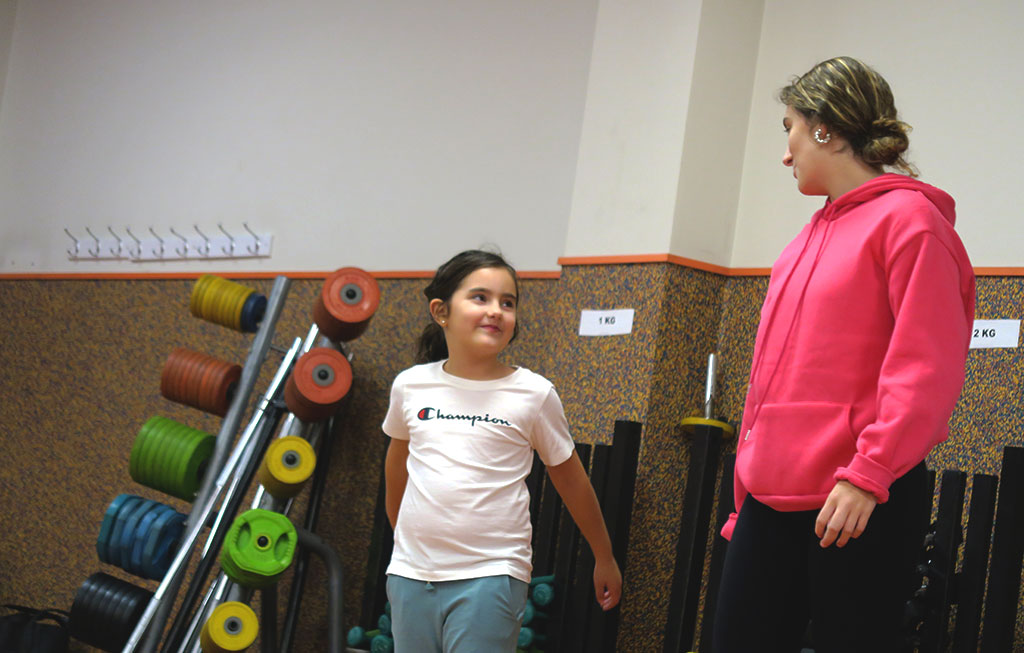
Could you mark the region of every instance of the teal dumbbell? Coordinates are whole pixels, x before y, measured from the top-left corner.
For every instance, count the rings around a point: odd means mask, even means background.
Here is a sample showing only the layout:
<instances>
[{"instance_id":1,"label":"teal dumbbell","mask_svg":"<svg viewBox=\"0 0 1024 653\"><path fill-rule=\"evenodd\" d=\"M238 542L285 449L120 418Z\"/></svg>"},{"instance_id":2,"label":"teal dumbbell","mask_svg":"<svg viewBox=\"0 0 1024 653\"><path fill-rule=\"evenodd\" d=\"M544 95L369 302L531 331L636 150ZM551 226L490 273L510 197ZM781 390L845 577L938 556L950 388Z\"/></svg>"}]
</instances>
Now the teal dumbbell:
<instances>
[{"instance_id":1,"label":"teal dumbbell","mask_svg":"<svg viewBox=\"0 0 1024 653\"><path fill-rule=\"evenodd\" d=\"M394 653L394 643L393 638L382 634L372 638L370 649L371 653Z\"/></svg>"},{"instance_id":2,"label":"teal dumbbell","mask_svg":"<svg viewBox=\"0 0 1024 653\"><path fill-rule=\"evenodd\" d=\"M377 625L381 635L392 636L392 625L390 617L386 614L383 614L378 618Z\"/></svg>"},{"instance_id":3,"label":"teal dumbbell","mask_svg":"<svg viewBox=\"0 0 1024 653\"><path fill-rule=\"evenodd\" d=\"M546 636L537 632L532 628L524 626L521 627L517 641L517 647L522 648L529 647L537 643L542 643L546 640Z\"/></svg>"},{"instance_id":4,"label":"teal dumbbell","mask_svg":"<svg viewBox=\"0 0 1024 653\"><path fill-rule=\"evenodd\" d=\"M367 631L361 627L355 626L348 632L347 639L348 646L353 647L365 647L370 645L373 638L381 633L379 629Z\"/></svg>"},{"instance_id":5,"label":"teal dumbbell","mask_svg":"<svg viewBox=\"0 0 1024 653\"><path fill-rule=\"evenodd\" d=\"M549 615L536 609L535 603L528 599L524 610L524 616L521 625L529 625L536 619L546 619Z\"/></svg>"},{"instance_id":6,"label":"teal dumbbell","mask_svg":"<svg viewBox=\"0 0 1024 653\"><path fill-rule=\"evenodd\" d=\"M539 583L531 588L530 593L530 598L536 606L543 607L550 605L553 601L555 596L555 590L553 585L549 583Z\"/></svg>"}]
</instances>

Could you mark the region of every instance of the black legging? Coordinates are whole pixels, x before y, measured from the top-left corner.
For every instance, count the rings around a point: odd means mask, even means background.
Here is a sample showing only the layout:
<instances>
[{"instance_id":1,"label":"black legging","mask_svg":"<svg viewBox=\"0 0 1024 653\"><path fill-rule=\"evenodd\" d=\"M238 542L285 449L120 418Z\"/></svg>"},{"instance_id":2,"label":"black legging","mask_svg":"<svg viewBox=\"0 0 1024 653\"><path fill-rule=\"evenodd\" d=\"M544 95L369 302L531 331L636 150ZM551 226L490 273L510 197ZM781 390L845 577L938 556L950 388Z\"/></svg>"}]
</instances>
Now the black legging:
<instances>
[{"instance_id":1,"label":"black legging","mask_svg":"<svg viewBox=\"0 0 1024 653\"><path fill-rule=\"evenodd\" d=\"M744 501L727 551L714 624L713 653L795 653L800 651L810 624L810 638L816 653L884 653L905 651L903 624L904 607L916 586L915 566L919 561L923 531L917 524L926 524L930 497L926 495L926 470L923 462L895 482L890 489L890 500L875 507L864 533L841 549L833 545L823 550L813 530L818 511L778 512L748 496Z\"/></svg>"}]
</instances>

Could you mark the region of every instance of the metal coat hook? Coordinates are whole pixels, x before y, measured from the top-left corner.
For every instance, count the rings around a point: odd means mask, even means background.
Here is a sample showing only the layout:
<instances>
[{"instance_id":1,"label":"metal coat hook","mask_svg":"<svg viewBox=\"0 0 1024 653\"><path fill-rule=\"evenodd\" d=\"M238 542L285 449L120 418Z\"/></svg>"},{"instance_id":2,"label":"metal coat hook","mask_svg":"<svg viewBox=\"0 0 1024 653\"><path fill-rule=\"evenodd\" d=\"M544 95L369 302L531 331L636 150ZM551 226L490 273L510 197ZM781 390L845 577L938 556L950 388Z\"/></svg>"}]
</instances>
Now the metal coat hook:
<instances>
[{"instance_id":1,"label":"metal coat hook","mask_svg":"<svg viewBox=\"0 0 1024 653\"><path fill-rule=\"evenodd\" d=\"M234 257L235 245L235 240L233 236L223 228L222 223L218 223L218 228L228 237L229 241L229 249L227 249L222 246L221 249L223 253L230 257Z\"/></svg>"},{"instance_id":2,"label":"metal coat hook","mask_svg":"<svg viewBox=\"0 0 1024 653\"><path fill-rule=\"evenodd\" d=\"M172 226L170 229L171 233L181 239L183 242L184 251L180 250L182 249L175 248L175 252L179 257L184 258L188 258L189 247L189 243L187 238L176 232Z\"/></svg>"},{"instance_id":3,"label":"metal coat hook","mask_svg":"<svg viewBox=\"0 0 1024 653\"><path fill-rule=\"evenodd\" d=\"M133 258L137 258L141 257L142 247L142 241L133 235L129 227L126 227L126 231L131 238L136 242L136 249L133 253L129 247L128 255Z\"/></svg>"},{"instance_id":4,"label":"metal coat hook","mask_svg":"<svg viewBox=\"0 0 1024 653\"><path fill-rule=\"evenodd\" d=\"M204 245L200 246L197 251L198 251L201 257L209 257L211 247L211 243L209 238L207 238L199 228L197 224L194 224L194 228L197 233L202 237L204 241Z\"/></svg>"},{"instance_id":5,"label":"metal coat hook","mask_svg":"<svg viewBox=\"0 0 1024 653\"><path fill-rule=\"evenodd\" d=\"M69 257L74 259L79 257L80 253L80 248L81 246L79 240L73 236L69 230L65 226L64 231L74 242L74 251L66 250Z\"/></svg>"},{"instance_id":6,"label":"metal coat hook","mask_svg":"<svg viewBox=\"0 0 1024 653\"><path fill-rule=\"evenodd\" d=\"M248 227L247 223L243 222L243 226L248 233L252 236L255 242L255 249L252 248L252 246L247 246L248 251L252 254L258 256L260 251L260 241L259 236L255 233Z\"/></svg>"},{"instance_id":7,"label":"metal coat hook","mask_svg":"<svg viewBox=\"0 0 1024 653\"><path fill-rule=\"evenodd\" d=\"M88 227L84 228L91 238L92 237L95 242L95 251L87 248L87 253L91 255L94 258L98 258L100 254L100 242L98 238L94 235Z\"/></svg>"},{"instance_id":8,"label":"metal coat hook","mask_svg":"<svg viewBox=\"0 0 1024 653\"><path fill-rule=\"evenodd\" d=\"M152 227L148 227L150 233L158 240L159 244L159 251L155 250L152 250L153 254L159 258L163 258L165 250L165 244L162 238L156 234Z\"/></svg>"},{"instance_id":9,"label":"metal coat hook","mask_svg":"<svg viewBox=\"0 0 1024 653\"><path fill-rule=\"evenodd\" d=\"M121 238L113 231L112 227L108 225L108 230L111 234L117 241L117 245L116 250L112 248L109 250L115 258L120 258L123 248L123 242Z\"/></svg>"}]
</instances>

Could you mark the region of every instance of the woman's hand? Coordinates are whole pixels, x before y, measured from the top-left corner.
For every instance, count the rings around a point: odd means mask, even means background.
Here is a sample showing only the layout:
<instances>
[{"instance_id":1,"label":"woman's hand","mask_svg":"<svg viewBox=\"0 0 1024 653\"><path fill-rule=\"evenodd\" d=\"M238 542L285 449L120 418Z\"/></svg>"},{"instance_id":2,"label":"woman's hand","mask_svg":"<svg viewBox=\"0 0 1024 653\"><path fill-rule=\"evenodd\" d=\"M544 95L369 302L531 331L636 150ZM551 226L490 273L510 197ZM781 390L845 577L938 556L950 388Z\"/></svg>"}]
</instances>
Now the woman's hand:
<instances>
[{"instance_id":1,"label":"woman's hand","mask_svg":"<svg viewBox=\"0 0 1024 653\"><path fill-rule=\"evenodd\" d=\"M851 537L856 539L864 532L869 518L878 501L874 495L844 480L840 480L835 484L817 518L815 524L815 533L821 540L820 544L823 549L835 542L837 547L843 548Z\"/></svg>"}]
</instances>

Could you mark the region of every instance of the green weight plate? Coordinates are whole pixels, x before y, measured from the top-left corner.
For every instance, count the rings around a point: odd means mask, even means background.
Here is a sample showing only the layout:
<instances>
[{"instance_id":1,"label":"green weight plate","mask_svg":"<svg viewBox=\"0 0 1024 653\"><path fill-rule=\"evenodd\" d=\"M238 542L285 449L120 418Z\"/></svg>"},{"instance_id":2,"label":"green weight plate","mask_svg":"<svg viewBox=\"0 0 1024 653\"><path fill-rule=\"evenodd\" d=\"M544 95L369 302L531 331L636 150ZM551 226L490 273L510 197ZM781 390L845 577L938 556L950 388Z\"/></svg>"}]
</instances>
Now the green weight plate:
<instances>
[{"instance_id":1,"label":"green weight plate","mask_svg":"<svg viewBox=\"0 0 1024 653\"><path fill-rule=\"evenodd\" d=\"M192 501L198 485L194 483L190 483L187 475L189 458L196 443L202 439L202 432L191 428L177 443L174 456L172 474L175 491L175 496L186 501Z\"/></svg>"},{"instance_id":2,"label":"green weight plate","mask_svg":"<svg viewBox=\"0 0 1024 653\"><path fill-rule=\"evenodd\" d=\"M182 498L190 502L194 500L202 481L201 471L212 456L216 438L210 434L203 434L200 438L193 442L186 456L182 458L182 486L184 490Z\"/></svg>"},{"instance_id":3,"label":"green weight plate","mask_svg":"<svg viewBox=\"0 0 1024 653\"><path fill-rule=\"evenodd\" d=\"M139 522L145 515L159 505L158 502L148 499L143 499L134 509L130 511L124 519L125 523L120 540L113 544L117 547L120 561L119 566L124 570L138 575L136 570L131 566L131 552L134 540L137 536L137 530Z\"/></svg>"},{"instance_id":4,"label":"green weight plate","mask_svg":"<svg viewBox=\"0 0 1024 653\"><path fill-rule=\"evenodd\" d=\"M107 555L107 549L109 540L116 518L118 512L125 501L134 495L128 494L120 494L110 504L104 514L96 544L97 553L100 561L105 563L109 563L109 559Z\"/></svg>"},{"instance_id":5,"label":"green weight plate","mask_svg":"<svg viewBox=\"0 0 1024 653\"><path fill-rule=\"evenodd\" d=\"M189 444L195 437L193 429L189 428L186 430L182 429L177 432L169 446L164 461L164 471L168 494L186 500L191 500L183 486L182 479L183 474L181 470Z\"/></svg>"},{"instance_id":6,"label":"green weight plate","mask_svg":"<svg viewBox=\"0 0 1024 653\"><path fill-rule=\"evenodd\" d=\"M155 484L160 491L171 495L171 475L168 471L168 454L172 449L181 425L175 422L168 422L162 430L158 438L152 461L152 471Z\"/></svg>"},{"instance_id":7,"label":"green weight plate","mask_svg":"<svg viewBox=\"0 0 1024 653\"><path fill-rule=\"evenodd\" d=\"M144 438L142 438L140 433L135 439L131 451L129 461L129 472L132 479L138 482L138 469L142 446L141 446L144 442Z\"/></svg>"},{"instance_id":8,"label":"green weight plate","mask_svg":"<svg viewBox=\"0 0 1024 653\"><path fill-rule=\"evenodd\" d=\"M147 423L146 438L146 444L140 462L140 473L144 479L144 485L154 489L158 489L158 481L154 472L154 462L160 443L161 436L166 427L166 419L162 417L155 417Z\"/></svg>"},{"instance_id":9,"label":"green weight plate","mask_svg":"<svg viewBox=\"0 0 1024 653\"><path fill-rule=\"evenodd\" d=\"M130 470L133 480L143 485L148 485L148 459L152 444L152 435L161 418L154 416L145 422L140 429L133 447L130 462Z\"/></svg>"},{"instance_id":10,"label":"green weight plate","mask_svg":"<svg viewBox=\"0 0 1024 653\"><path fill-rule=\"evenodd\" d=\"M287 517L278 513L260 509L252 509L238 516L226 535L222 551L222 562L225 555L230 561L230 566L236 567L246 577L239 580L257 588L272 584L280 574L286 570L291 563L297 540L297 535L294 527Z\"/></svg>"},{"instance_id":11,"label":"green weight plate","mask_svg":"<svg viewBox=\"0 0 1024 653\"><path fill-rule=\"evenodd\" d=\"M145 500L140 497L133 495L123 503L115 519L114 525L108 540L107 554L111 565L121 566L120 557L120 550L119 543L126 521L127 516L138 504Z\"/></svg>"}]
</instances>

